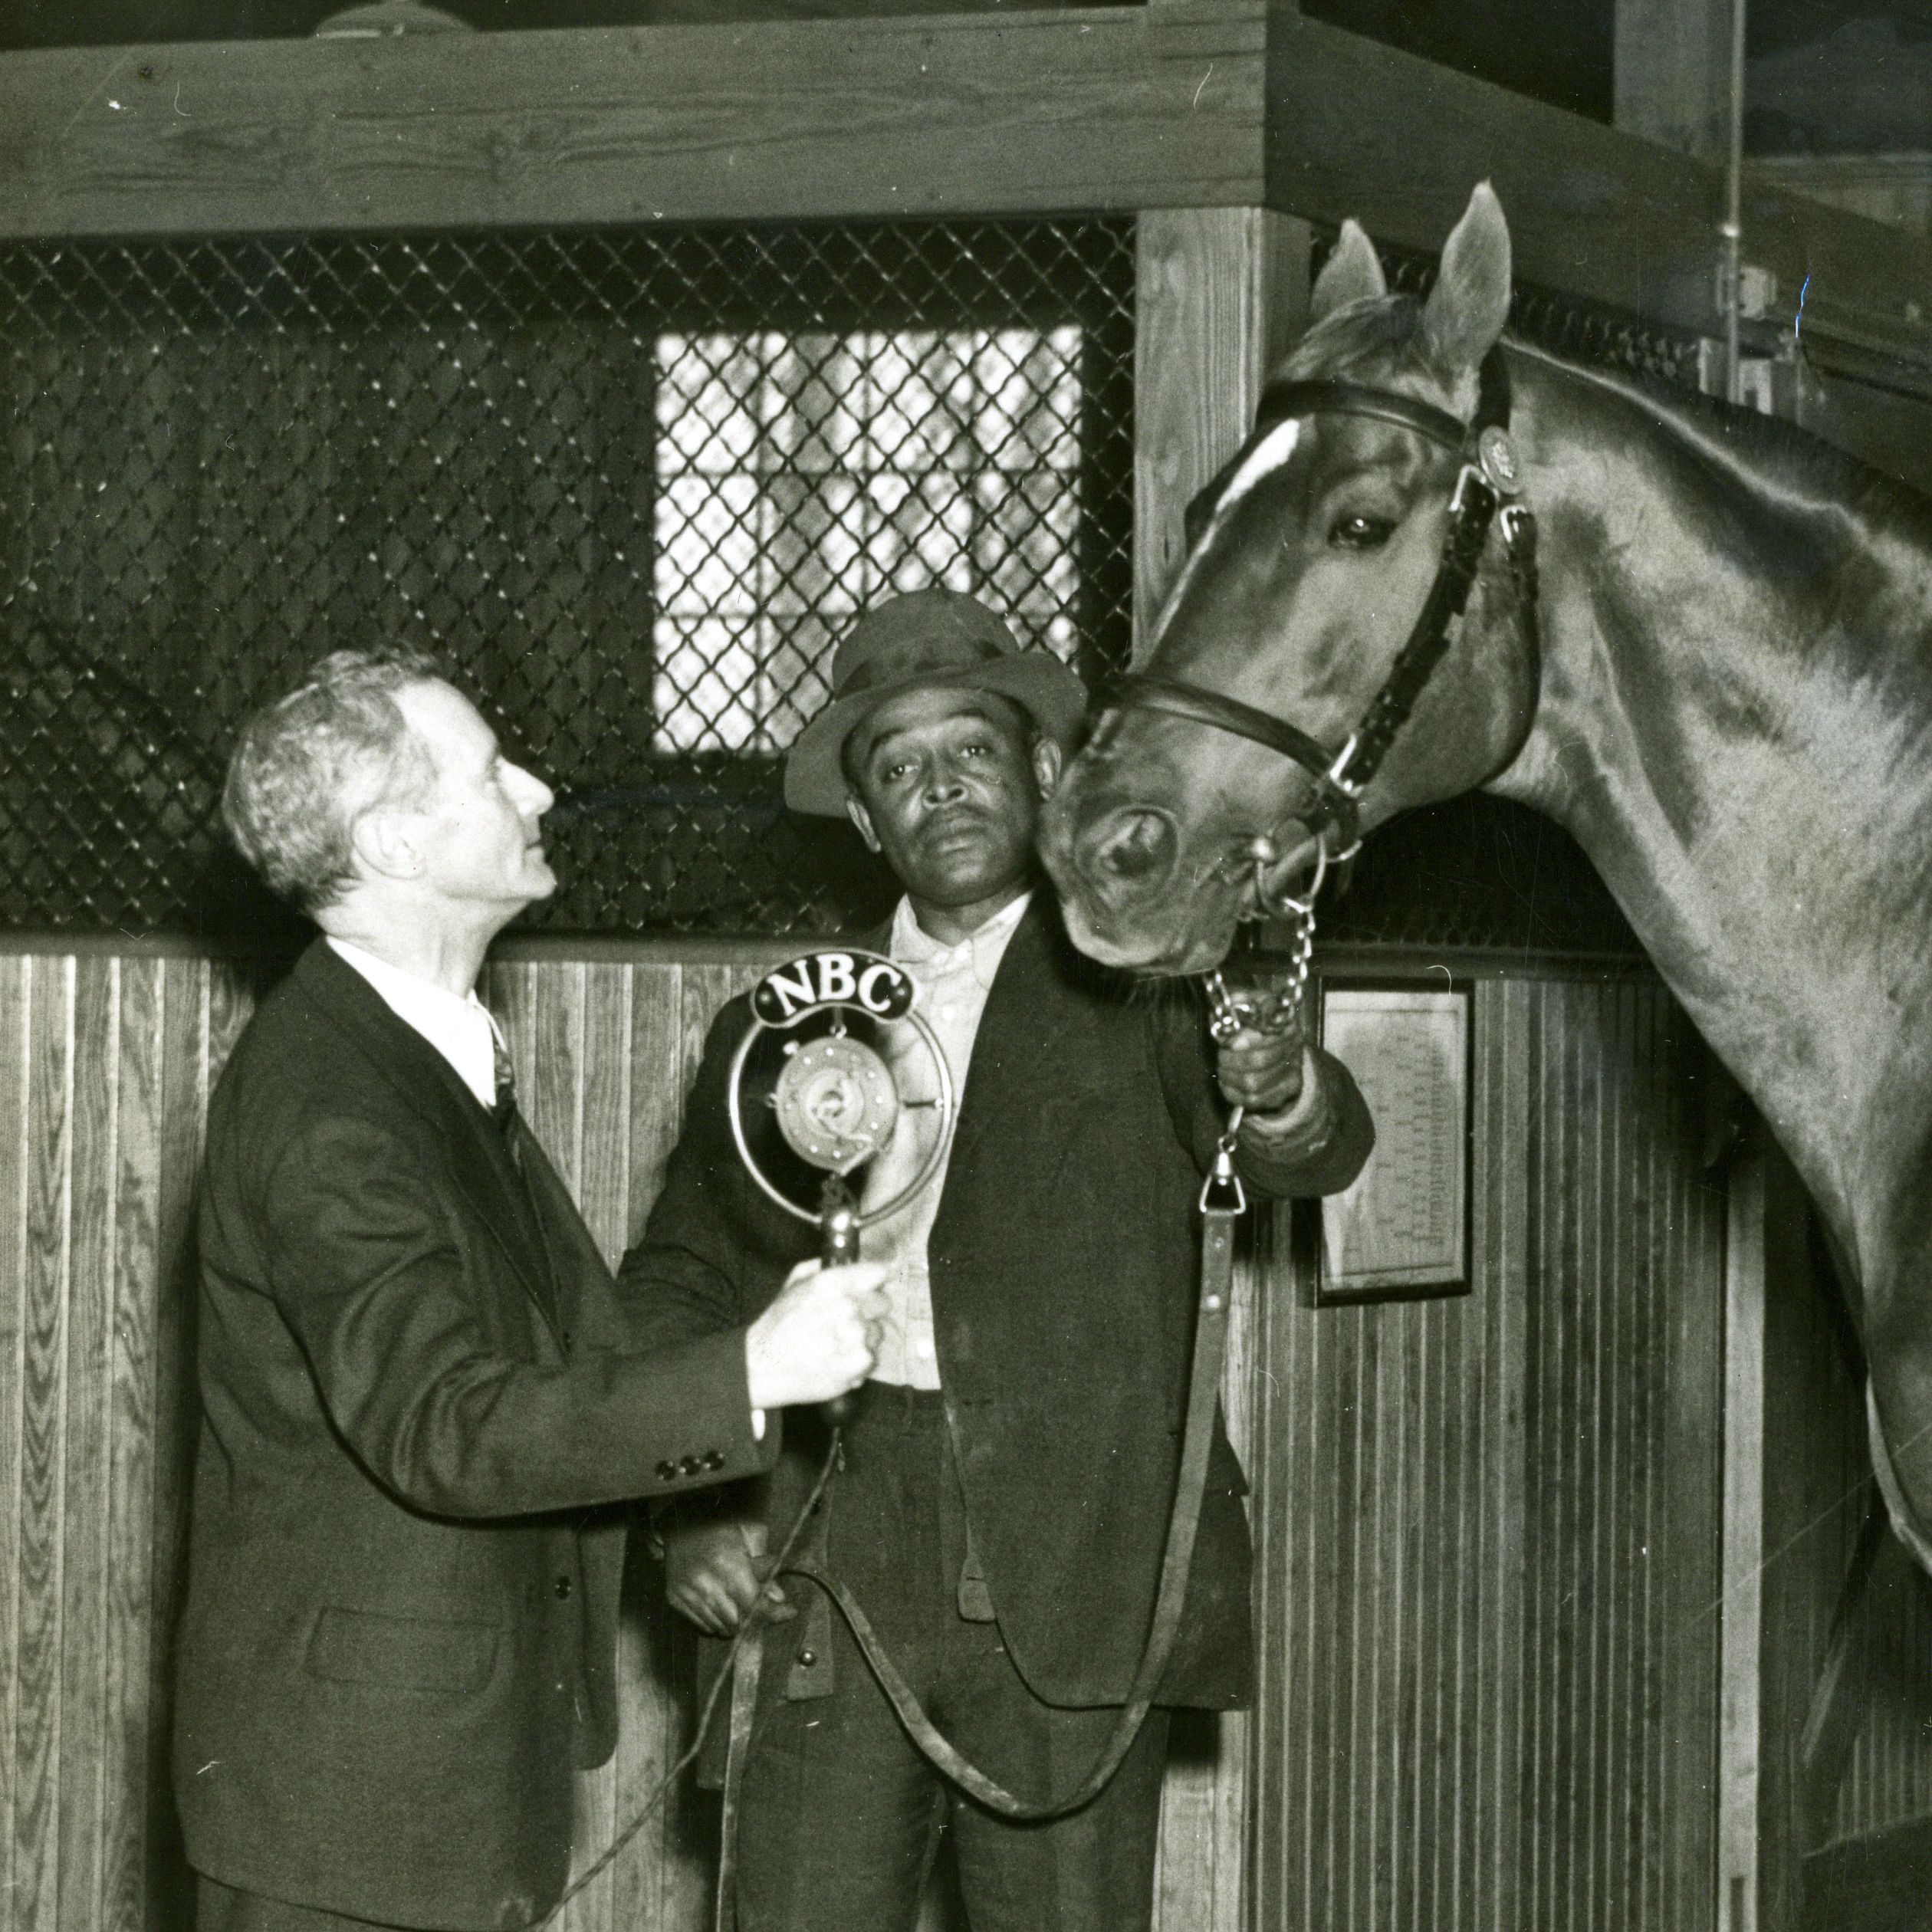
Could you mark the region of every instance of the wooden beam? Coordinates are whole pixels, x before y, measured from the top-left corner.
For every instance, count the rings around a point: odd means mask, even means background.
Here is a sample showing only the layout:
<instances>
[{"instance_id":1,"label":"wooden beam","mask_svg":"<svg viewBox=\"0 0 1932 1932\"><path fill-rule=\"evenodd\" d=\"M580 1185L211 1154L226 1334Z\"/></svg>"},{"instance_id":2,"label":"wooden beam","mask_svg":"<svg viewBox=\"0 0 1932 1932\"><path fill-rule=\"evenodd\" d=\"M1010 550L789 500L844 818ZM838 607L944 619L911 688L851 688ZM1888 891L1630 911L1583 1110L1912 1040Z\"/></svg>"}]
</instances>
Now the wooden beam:
<instances>
[{"instance_id":1,"label":"wooden beam","mask_svg":"<svg viewBox=\"0 0 1932 1932\"><path fill-rule=\"evenodd\" d=\"M1706 334L1715 333L1719 174L1668 150L1257 0L1181 0L1168 5L711 25L51 50L0 56L0 236L194 233L1258 206L1322 222L1355 213L1385 241L1438 247L1477 179L1492 178L1509 209L1523 278ZM1841 340L1896 366L1932 365L1932 245L1760 181L1746 197L1745 258L1776 274L1777 301L1755 328L1758 349L1790 329L1803 288L1806 343L1822 354Z\"/></svg>"},{"instance_id":2,"label":"wooden beam","mask_svg":"<svg viewBox=\"0 0 1932 1932\"><path fill-rule=\"evenodd\" d=\"M137 234L1134 209L1146 205L1252 203L1260 201L1265 18L1256 0L1188 0L1174 6L672 27L212 44L28 52L0 58L0 235Z\"/></svg>"},{"instance_id":3,"label":"wooden beam","mask_svg":"<svg viewBox=\"0 0 1932 1932\"><path fill-rule=\"evenodd\" d=\"M1614 0L1614 117L1618 129L1709 162L1720 163L1727 150L1733 0Z\"/></svg>"},{"instance_id":4,"label":"wooden beam","mask_svg":"<svg viewBox=\"0 0 1932 1932\"><path fill-rule=\"evenodd\" d=\"M1135 632L1136 657L1152 641L1154 622L1184 551L1182 518L1188 503L1247 436L1266 368L1298 336L1306 317L1309 244L1306 225L1259 208L1218 209L1169 209L1143 211L1137 230L1135 382Z\"/></svg>"},{"instance_id":5,"label":"wooden beam","mask_svg":"<svg viewBox=\"0 0 1932 1932\"><path fill-rule=\"evenodd\" d=\"M1271 20L1268 66L1267 205L1309 219L1332 223L1352 214L1381 242L1438 249L1479 179L1492 180L1510 217L1518 278L1706 334L1720 332L1715 277L1723 189L1720 172L1642 139L1543 104L1306 18L1281 15ZM1748 186L1744 211L1744 259L1774 274L1778 291L1769 314L1751 331L1763 346L1790 333L1801 291L1809 278L1802 327L1808 347L1838 333L1879 335L1898 356L1932 366L1932 248L1914 236L1760 183Z\"/></svg>"}]
</instances>

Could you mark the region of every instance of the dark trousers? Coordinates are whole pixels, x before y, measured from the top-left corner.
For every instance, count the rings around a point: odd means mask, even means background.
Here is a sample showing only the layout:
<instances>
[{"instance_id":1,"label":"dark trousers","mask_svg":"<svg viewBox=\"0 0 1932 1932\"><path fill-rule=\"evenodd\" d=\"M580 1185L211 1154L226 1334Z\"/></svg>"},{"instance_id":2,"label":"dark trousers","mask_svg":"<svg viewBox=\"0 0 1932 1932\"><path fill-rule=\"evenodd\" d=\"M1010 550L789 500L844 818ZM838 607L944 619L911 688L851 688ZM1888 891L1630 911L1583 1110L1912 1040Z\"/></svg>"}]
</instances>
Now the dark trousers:
<instances>
[{"instance_id":1,"label":"dark trousers","mask_svg":"<svg viewBox=\"0 0 1932 1932\"><path fill-rule=\"evenodd\" d=\"M237 1890L197 1874L196 1932L388 1932L371 1923Z\"/></svg>"},{"instance_id":2,"label":"dark trousers","mask_svg":"<svg viewBox=\"0 0 1932 1932\"><path fill-rule=\"evenodd\" d=\"M1110 1786L1078 1814L1042 1824L1015 1824L978 1806L933 1769L905 1734L836 1614L833 1616L831 1695L789 1701L784 1694L804 1618L772 1628L741 1804L738 1894L741 1932L911 1932L941 1832L950 1832L971 1932L1142 1932L1148 1927L1168 1714L1154 1711ZM1054 1709L1033 1697L1008 1658L997 1624L961 1615L960 1582L966 1551L965 1513L939 1395L872 1384L863 1392L826 1507L826 1564L851 1589L935 1726L974 1763L1023 1797L1068 1790L1089 1769L1114 1727L1116 1710ZM810 1585L793 1580L787 1592L801 1609Z\"/></svg>"}]
</instances>

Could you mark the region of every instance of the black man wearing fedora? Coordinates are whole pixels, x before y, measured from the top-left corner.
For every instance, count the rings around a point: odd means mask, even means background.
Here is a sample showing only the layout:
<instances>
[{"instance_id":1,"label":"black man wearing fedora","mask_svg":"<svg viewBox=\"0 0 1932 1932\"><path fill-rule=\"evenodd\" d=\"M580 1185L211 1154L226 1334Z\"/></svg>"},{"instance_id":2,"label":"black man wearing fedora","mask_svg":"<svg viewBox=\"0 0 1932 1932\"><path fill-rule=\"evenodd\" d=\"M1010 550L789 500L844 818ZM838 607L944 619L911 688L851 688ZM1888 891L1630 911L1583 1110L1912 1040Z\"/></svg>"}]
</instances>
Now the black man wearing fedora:
<instances>
[{"instance_id":1,"label":"black man wearing fedora","mask_svg":"<svg viewBox=\"0 0 1932 1932\"><path fill-rule=\"evenodd\" d=\"M1072 949L1034 870L1034 824L1085 703L1079 681L1050 654L1021 651L1005 623L974 599L937 588L891 599L857 622L834 658L833 696L790 751L785 796L794 810L846 816L905 889L889 929L869 942L905 965L964 1097L940 1180L866 1237L866 1256L886 1265L888 1305L877 1361L846 1431L843 1460L810 1531L820 1558L851 1589L941 1733L1009 1789L1035 1795L1076 1786L1113 1729L1147 1634L1176 1469L1197 1279L1197 1196L1228 1105L1248 1108L1238 1158L1247 1182L1273 1195L1339 1190L1355 1176L1372 1140L1366 1109L1343 1068L1295 1034L1240 1033L1212 1060L1198 1004L1129 990ZM795 1424L769 1485L734 1485L672 1511L664 1530L671 1601L714 1637L728 1634L754 1604L775 1622L743 1779L736 1904L742 1932L909 1932L941 1832L950 1831L974 1932L1125 1932L1148 1924L1167 1709L1155 1710L1107 1789L1078 1813L1048 1824L1010 1824L964 1796L922 1757L819 1592L794 1584L786 1602L759 1568L809 1481L809 1430ZM734 1004L715 1025L663 1194L619 1275L641 1323L670 1341L746 1319L775 1291L811 1237L755 1194L727 1138L723 1080L747 1017ZM1191 1589L1161 1705L1234 1707L1250 1693L1249 1551L1240 1471L1217 1420ZM938 1110L912 1106L863 1184L867 1199L889 1200L926 1155ZM903 1022L894 1072L909 1098L935 1083Z\"/></svg>"}]
</instances>

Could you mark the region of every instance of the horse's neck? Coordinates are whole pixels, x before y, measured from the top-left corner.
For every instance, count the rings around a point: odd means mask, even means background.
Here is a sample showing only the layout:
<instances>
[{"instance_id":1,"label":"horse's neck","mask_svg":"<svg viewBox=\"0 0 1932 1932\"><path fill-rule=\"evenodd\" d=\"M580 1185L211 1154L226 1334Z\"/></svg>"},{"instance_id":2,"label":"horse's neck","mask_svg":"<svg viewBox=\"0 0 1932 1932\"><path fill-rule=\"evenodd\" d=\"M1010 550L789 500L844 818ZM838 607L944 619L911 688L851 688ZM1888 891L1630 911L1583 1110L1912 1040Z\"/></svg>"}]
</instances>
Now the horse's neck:
<instances>
[{"instance_id":1,"label":"horse's neck","mask_svg":"<svg viewBox=\"0 0 1932 1932\"><path fill-rule=\"evenodd\" d=\"M1590 853L1666 980L1768 1116L1833 1220L1845 1224L1875 1146L1898 1145L1901 1108L1932 1120L1932 974L1926 924L1932 901L1932 546L1806 484L1802 458L1775 449L1738 458L1697 421L1651 415L1629 393L1537 357L1524 359L1517 416L1543 539L1544 665L1536 720L1521 754L1495 787L1556 816Z\"/></svg>"}]
</instances>

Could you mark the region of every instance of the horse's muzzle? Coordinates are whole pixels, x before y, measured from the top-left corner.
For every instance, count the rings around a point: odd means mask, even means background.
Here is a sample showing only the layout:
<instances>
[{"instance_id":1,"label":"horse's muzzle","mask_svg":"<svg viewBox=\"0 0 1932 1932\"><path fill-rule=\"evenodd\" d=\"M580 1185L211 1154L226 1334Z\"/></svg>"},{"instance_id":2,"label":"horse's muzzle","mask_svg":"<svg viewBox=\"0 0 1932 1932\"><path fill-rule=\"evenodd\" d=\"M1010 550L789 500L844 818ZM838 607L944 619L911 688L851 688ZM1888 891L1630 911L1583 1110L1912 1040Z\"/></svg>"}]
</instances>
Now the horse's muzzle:
<instances>
[{"instance_id":1,"label":"horse's muzzle","mask_svg":"<svg viewBox=\"0 0 1932 1932\"><path fill-rule=\"evenodd\" d=\"M1109 813L1075 841L1076 858L1082 872L1102 889L1157 890L1171 876L1181 841L1170 815L1145 806L1124 806Z\"/></svg>"},{"instance_id":2,"label":"horse's muzzle","mask_svg":"<svg viewBox=\"0 0 1932 1932\"><path fill-rule=\"evenodd\" d=\"M1109 806L1083 822L1057 797L1050 807L1042 827L1041 854L1067 912L1069 930L1082 950L1106 963L1135 971L1171 971L1177 960L1203 948L1185 937L1200 914L1181 887L1182 836L1175 816L1163 809L1134 803Z\"/></svg>"}]
</instances>

